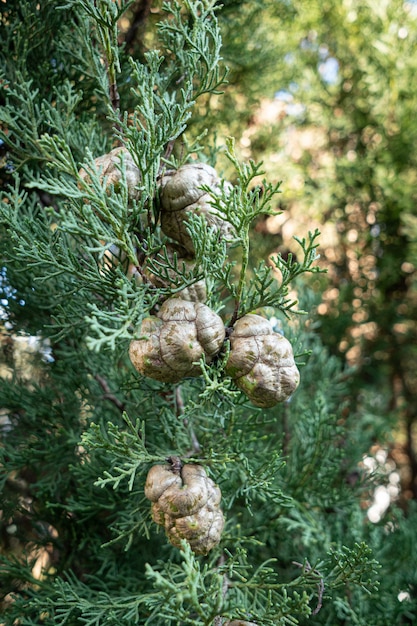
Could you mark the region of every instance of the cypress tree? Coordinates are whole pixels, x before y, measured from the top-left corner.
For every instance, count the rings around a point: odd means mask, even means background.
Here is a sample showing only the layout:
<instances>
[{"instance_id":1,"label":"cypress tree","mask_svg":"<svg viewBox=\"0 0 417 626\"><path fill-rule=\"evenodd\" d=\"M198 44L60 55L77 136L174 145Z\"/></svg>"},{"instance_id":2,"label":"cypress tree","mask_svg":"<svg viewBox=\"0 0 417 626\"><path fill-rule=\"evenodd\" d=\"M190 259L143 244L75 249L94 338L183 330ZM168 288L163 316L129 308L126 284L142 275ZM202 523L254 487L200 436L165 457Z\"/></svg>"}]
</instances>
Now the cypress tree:
<instances>
[{"instance_id":1,"label":"cypress tree","mask_svg":"<svg viewBox=\"0 0 417 626\"><path fill-rule=\"evenodd\" d=\"M280 185L263 179L261 165L241 161L231 138L220 151L211 136L188 143L185 134L200 101L220 92L227 76L221 60L221 34L216 3L187 0L162 3L150 50L134 52L120 36L120 23L130 6L113 0L29 1L2 3L0 138L3 146L0 222L2 331L0 484L1 492L1 624L53 625L216 624L410 624L417 611L411 594L417 583L416 568L403 562L417 551L411 524L398 511L384 525L370 525L365 512L374 482L361 463L370 442L347 409L348 373L323 347L315 330L314 310L318 297L306 286L319 269L317 256L318 232L298 241L298 254L253 262L251 228L258 217L274 213ZM289 393L264 399L289 370ZM285 360L271 376L275 345L285 345ZM171 228L167 217L181 194L187 197ZM239 350L252 378L229 364ZM233 346L243 319L247 324L242 347ZM145 356L134 364L132 345L144 347ZM234 179L225 181L220 170L226 161ZM150 480L152 467L165 479ZM213 348L215 323L221 338ZM167 477L175 489L161 484ZM191 502L191 491L202 503Z\"/></svg>"}]
</instances>

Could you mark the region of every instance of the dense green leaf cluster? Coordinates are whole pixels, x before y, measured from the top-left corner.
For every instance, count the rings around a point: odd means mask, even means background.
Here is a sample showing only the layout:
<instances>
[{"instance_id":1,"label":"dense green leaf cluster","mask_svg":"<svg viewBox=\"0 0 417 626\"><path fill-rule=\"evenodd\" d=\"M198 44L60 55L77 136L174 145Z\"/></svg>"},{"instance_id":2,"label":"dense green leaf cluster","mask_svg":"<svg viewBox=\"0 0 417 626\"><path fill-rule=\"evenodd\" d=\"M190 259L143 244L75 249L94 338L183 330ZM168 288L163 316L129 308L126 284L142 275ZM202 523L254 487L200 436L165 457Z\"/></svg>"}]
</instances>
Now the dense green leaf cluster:
<instances>
[{"instance_id":1,"label":"dense green leaf cluster","mask_svg":"<svg viewBox=\"0 0 417 626\"><path fill-rule=\"evenodd\" d=\"M195 249L194 267L189 271L159 227L159 185L162 172L197 157L182 136L199 99L218 93L225 76L220 64L221 39L215 2L191 0L163 4L158 35L160 48L131 59L118 40L118 23L128 4L111 0L33 3L4 2L0 34L11 58L2 51L0 133L13 171L7 173L0 206L1 310L4 357L0 362L1 624L82 626L161 625L219 626L237 618L260 624L369 624L387 626L407 617L408 606L396 597L416 583L415 572L404 572L400 557L393 561L398 536L405 553L416 555L416 541L400 513L390 526L374 526L367 519L364 507L373 483L359 465L371 442L371 435L356 432L354 415L346 411L347 375L338 360L327 353L314 329L314 317L287 319L290 312L313 309L316 303L301 278L316 271L317 232L298 240L299 256L277 257L251 267L253 222L275 213L272 203L281 186L264 181L259 188L260 166L240 161L231 140L224 151L235 171L233 190L212 196L212 204L236 232L229 245L198 215L188 223ZM293 345L303 382L290 401L265 411L251 405L224 374L228 344L212 363L202 363L202 375L171 386L138 375L127 358L127 347L140 322L171 295L205 278L209 305L223 316L226 327L251 310L272 318ZM205 557L195 556L186 543L178 551L152 521L143 487L148 469L172 456L202 464L221 490L226 523L220 544ZM120 160L120 183L108 186L94 160L121 143L126 146L141 174L135 200L129 193L125 159ZM18 362L18 339L38 338L31 373L27 371L29 360ZM216 149L198 149L198 158L211 161ZM380 573L389 567L392 576L385 582ZM151 273L161 279L161 287L148 278ZM171 270L178 274L167 287Z\"/></svg>"}]
</instances>

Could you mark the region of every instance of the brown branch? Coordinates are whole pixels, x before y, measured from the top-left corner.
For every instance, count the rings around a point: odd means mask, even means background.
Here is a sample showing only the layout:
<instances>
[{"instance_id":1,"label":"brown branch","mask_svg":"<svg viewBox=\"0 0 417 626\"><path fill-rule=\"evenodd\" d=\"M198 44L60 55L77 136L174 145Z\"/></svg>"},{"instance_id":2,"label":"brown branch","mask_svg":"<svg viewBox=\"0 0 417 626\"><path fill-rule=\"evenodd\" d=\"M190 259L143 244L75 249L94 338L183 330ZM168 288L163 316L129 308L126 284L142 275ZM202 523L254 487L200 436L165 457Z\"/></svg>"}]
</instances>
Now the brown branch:
<instances>
[{"instance_id":1,"label":"brown branch","mask_svg":"<svg viewBox=\"0 0 417 626\"><path fill-rule=\"evenodd\" d=\"M109 87L111 104L114 111L115 112L119 110L120 106L120 96L118 90L117 83L113 82ZM119 116L120 118L120 113Z\"/></svg>"},{"instance_id":2,"label":"brown branch","mask_svg":"<svg viewBox=\"0 0 417 626\"><path fill-rule=\"evenodd\" d=\"M404 448L408 459L411 477L410 480L410 486L414 499L417 499L417 461L416 456L414 450L414 420L406 416L406 442Z\"/></svg>"},{"instance_id":3,"label":"brown branch","mask_svg":"<svg viewBox=\"0 0 417 626\"><path fill-rule=\"evenodd\" d=\"M291 442L291 435L289 423L290 423L289 416L289 403L285 402L283 406L283 428L284 432L283 447L283 456L288 458L289 454L289 450Z\"/></svg>"},{"instance_id":4,"label":"brown branch","mask_svg":"<svg viewBox=\"0 0 417 626\"><path fill-rule=\"evenodd\" d=\"M201 453L201 447L199 443L198 439L192 427L189 423L188 419L185 418L183 421L185 426L187 426L189 430L192 445L191 450L187 453L186 457L192 457ZM184 405L182 397L180 385L175 389L175 394L176 412L178 417L184 413Z\"/></svg>"},{"instance_id":5,"label":"brown branch","mask_svg":"<svg viewBox=\"0 0 417 626\"><path fill-rule=\"evenodd\" d=\"M101 387L105 393L102 397L110 401L122 412L123 412L125 408L125 404L120 401L112 392L106 380L100 375L96 374L94 377Z\"/></svg>"},{"instance_id":6,"label":"brown branch","mask_svg":"<svg viewBox=\"0 0 417 626\"><path fill-rule=\"evenodd\" d=\"M152 0L139 0L136 4L133 11L133 15L131 19L131 23L123 38L124 41L129 52L131 52L139 30L143 30L150 13L152 2ZM140 43L140 47L142 47L141 42Z\"/></svg>"},{"instance_id":7,"label":"brown branch","mask_svg":"<svg viewBox=\"0 0 417 626\"><path fill-rule=\"evenodd\" d=\"M223 599L225 598L231 585L227 574L224 574L223 577L222 591ZM223 626L223 624L227 623L222 616L219 615L214 618L213 626ZM223 551L216 565L216 568L220 568L225 562L225 556Z\"/></svg>"},{"instance_id":8,"label":"brown branch","mask_svg":"<svg viewBox=\"0 0 417 626\"><path fill-rule=\"evenodd\" d=\"M166 146L165 152L162 158L162 161L158 175L160 176L166 166L165 165L165 161L169 159L173 151L175 144L175 139L173 139L168 142Z\"/></svg>"},{"instance_id":9,"label":"brown branch","mask_svg":"<svg viewBox=\"0 0 417 626\"><path fill-rule=\"evenodd\" d=\"M120 103L120 97L115 76L113 78L108 70L109 88L109 95L112 107L114 112L116 113L118 112L117 116L119 120L121 120ZM114 125L114 133L121 133L122 127L117 121ZM122 142L119 137L115 142L114 147L122 146Z\"/></svg>"},{"instance_id":10,"label":"brown branch","mask_svg":"<svg viewBox=\"0 0 417 626\"><path fill-rule=\"evenodd\" d=\"M312 572L319 578L319 582L317 583L318 595L318 599L316 608L312 611L312 615L316 615L321 610L322 606L322 602L325 588L323 578L318 570L313 570L309 562L307 560L304 565L296 561L292 561L293 564L303 569L304 573L308 573Z\"/></svg>"},{"instance_id":11,"label":"brown branch","mask_svg":"<svg viewBox=\"0 0 417 626\"><path fill-rule=\"evenodd\" d=\"M176 474L180 475L183 467L182 461L181 461L180 457L176 456L171 456L166 459L172 466L172 471Z\"/></svg>"}]
</instances>

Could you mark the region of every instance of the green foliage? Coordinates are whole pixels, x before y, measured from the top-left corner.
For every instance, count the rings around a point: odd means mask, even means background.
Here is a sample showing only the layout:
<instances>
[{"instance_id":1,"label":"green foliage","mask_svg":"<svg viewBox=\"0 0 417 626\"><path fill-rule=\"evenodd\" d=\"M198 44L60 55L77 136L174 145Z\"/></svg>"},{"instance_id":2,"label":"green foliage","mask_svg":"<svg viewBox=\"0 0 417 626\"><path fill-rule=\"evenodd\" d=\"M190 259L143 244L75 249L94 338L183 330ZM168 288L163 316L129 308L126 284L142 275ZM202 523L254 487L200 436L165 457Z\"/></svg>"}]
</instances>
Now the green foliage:
<instances>
[{"instance_id":1,"label":"green foliage","mask_svg":"<svg viewBox=\"0 0 417 626\"><path fill-rule=\"evenodd\" d=\"M220 195L214 194L209 187L205 187L205 191L212 194L211 206L232 226L235 237L234 245L241 249L240 273L237 281L233 275L231 265L226 265L218 277L231 294L236 303L231 324L240 317L257 309L270 306L286 314L294 312L297 302L288 298L290 284L300 275L309 272L320 272L319 267L314 264L318 258L316 254L318 231L309 234L309 241L296 239L303 251L303 262L294 261L291 254L286 260L280 255L271 259L271 265L267 266L264 261L259 262L258 268L254 268L249 285L247 279L251 245L250 232L256 219L261 216L277 214L270 206L276 194L280 193L280 183L273 185L264 179L261 186L254 185L254 180L261 175L261 164L249 163L240 163L236 155L233 140L229 139L227 143L226 155L235 168L237 177L235 186L232 191L224 184ZM279 283L273 274L277 270L281 273L281 278Z\"/></svg>"},{"instance_id":2,"label":"green foliage","mask_svg":"<svg viewBox=\"0 0 417 626\"><path fill-rule=\"evenodd\" d=\"M0 208L1 314L5 346L0 388L1 547L0 562L2 624L82 626L159 625L221 626L228 619L248 620L261 626L334 623L391 625L417 616L414 601L399 603L398 594L415 586L416 543L407 520L393 509L381 525L370 524L364 507L374 484L359 465L371 442L372 432L360 433L354 412L346 411L349 372L322 347L312 315L288 320L297 305L290 289L297 288L300 310L312 311L317 303L302 281L303 275L317 272L317 231L298 239L299 255L276 255L271 264L253 264L253 226L276 213L273 204L281 185L259 181L261 166L239 159L231 140L224 149L237 178L211 198L213 206L235 230L230 246L199 216L190 219L189 228L195 248L194 265L190 270L159 227L159 180L165 169L198 158L212 161L217 149L184 142L182 136L198 106L218 97L226 74L220 63L221 41L216 3L194 1L163 3L156 32L159 47L132 58L118 42L118 24L129 4L107 2L6 3L0 34L12 57L2 51L0 138L6 143L13 172L8 174ZM301 372L301 385L290 401L265 411L253 406L224 374L229 345L210 363L202 361L202 375L170 386L137 374L127 358L128 345L143 318L155 312L162 301L203 278L207 284L209 305L221 314L227 327L244 314L256 310L274 320L292 343ZM220 543L206 556L196 556L185 542L178 551L153 521L143 487L150 467L173 456L202 465L221 489L226 523ZM130 196L125 158L120 161L118 185L110 185L94 160L120 143L126 146L140 172L135 200ZM38 337L33 373L18 361L17 341ZM412 560L406 572L399 558L393 562L398 536ZM379 579L392 564L392 579ZM161 287L149 279L150 273L163 281ZM245 3L245 19L253 13Z\"/></svg>"}]
</instances>

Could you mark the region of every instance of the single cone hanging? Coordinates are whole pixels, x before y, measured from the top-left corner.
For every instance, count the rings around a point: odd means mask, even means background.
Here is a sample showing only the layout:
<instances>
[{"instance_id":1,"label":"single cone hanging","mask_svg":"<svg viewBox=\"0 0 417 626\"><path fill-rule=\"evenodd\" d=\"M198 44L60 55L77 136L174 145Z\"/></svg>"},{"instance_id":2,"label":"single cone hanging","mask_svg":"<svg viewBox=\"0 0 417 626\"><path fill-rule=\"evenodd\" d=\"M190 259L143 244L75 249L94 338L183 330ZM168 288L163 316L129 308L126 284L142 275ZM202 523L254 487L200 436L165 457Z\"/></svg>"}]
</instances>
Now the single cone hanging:
<instances>
[{"instance_id":1,"label":"single cone hanging","mask_svg":"<svg viewBox=\"0 0 417 626\"><path fill-rule=\"evenodd\" d=\"M218 230L220 235L228 240L232 239L232 227L212 205L212 196L200 187L204 186L209 187L216 195L220 195L222 183L230 191L232 187L229 183L221 181L215 169L204 163L192 163L181 166L178 170L169 171L161 178L160 189L161 213L161 227L164 233L182 246L188 254L194 254L194 246L187 228L187 224L190 213L204 216L209 226Z\"/></svg>"},{"instance_id":2,"label":"single cone hanging","mask_svg":"<svg viewBox=\"0 0 417 626\"><path fill-rule=\"evenodd\" d=\"M298 368L295 363L291 343L284 337L274 331L269 321L258 315L252 314L247 314L236 322L230 336L230 353L226 366L226 372L234 381L238 388L244 392L254 405L265 408L270 408L279 402L283 402L291 396L298 386L300 379Z\"/></svg>"},{"instance_id":3,"label":"single cone hanging","mask_svg":"<svg viewBox=\"0 0 417 626\"><path fill-rule=\"evenodd\" d=\"M169 465L155 465L149 471L144 488L145 496L152 502L151 509L152 519L159 525L164 527L168 539L175 547L180 547L182 540L186 540L195 554L206 554L219 543L224 525L224 517L220 508L221 494L220 490L208 476L202 466L195 464L188 464L183 467L181 463L177 466Z\"/></svg>"}]
</instances>

